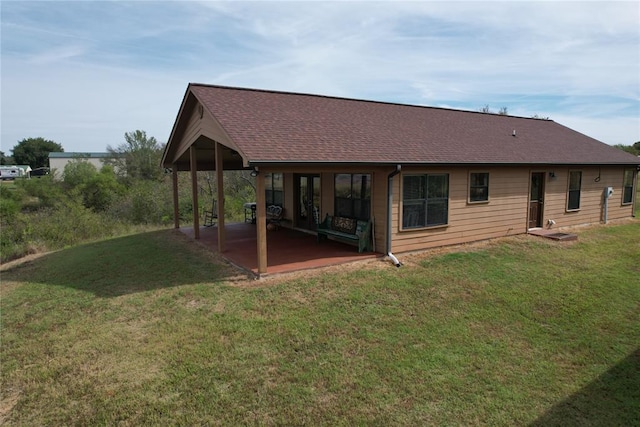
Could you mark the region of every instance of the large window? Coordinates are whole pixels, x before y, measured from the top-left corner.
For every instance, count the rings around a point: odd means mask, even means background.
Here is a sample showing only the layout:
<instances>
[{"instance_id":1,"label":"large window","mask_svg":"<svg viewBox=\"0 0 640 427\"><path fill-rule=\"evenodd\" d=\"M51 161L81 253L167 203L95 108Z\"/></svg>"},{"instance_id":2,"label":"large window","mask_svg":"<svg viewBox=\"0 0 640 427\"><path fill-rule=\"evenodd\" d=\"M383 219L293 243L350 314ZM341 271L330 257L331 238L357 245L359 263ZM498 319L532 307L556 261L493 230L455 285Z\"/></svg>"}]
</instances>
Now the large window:
<instances>
[{"instance_id":1,"label":"large window","mask_svg":"<svg viewBox=\"0 0 640 427\"><path fill-rule=\"evenodd\" d=\"M426 174L422 175L403 175L403 202L402 225L403 229L421 228L431 226L444 225L448 223L448 195L449 189L448 182L449 178L448 174Z\"/></svg>"},{"instance_id":2,"label":"large window","mask_svg":"<svg viewBox=\"0 0 640 427\"><path fill-rule=\"evenodd\" d=\"M633 199L634 187L634 170L630 169L624 171L623 184L623 195L622 204L628 204L632 203Z\"/></svg>"},{"instance_id":3,"label":"large window","mask_svg":"<svg viewBox=\"0 0 640 427\"><path fill-rule=\"evenodd\" d=\"M282 207L283 205L284 194L283 187L283 173L266 173L265 176L265 190L266 200L267 206L274 205Z\"/></svg>"},{"instance_id":4,"label":"large window","mask_svg":"<svg viewBox=\"0 0 640 427\"><path fill-rule=\"evenodd\" d=\"M580 208L581 179L582 173L581 171L569 171L569 179L567 201L567 211L579 210Z\"/></svg>"},{"instance_id":5,"label":"large window","mask_svg":"<svg viewBox=\"0 0 640 427\"><path fill-rule=\"evenodd\" d=\"M489 199L489 173L476 173L472 172L469 176L469 203L480 202L487 202Z\"/></svg>"},{"instance_id":6,"label":"large window","mask_svg":"<svg viewBox=\"0 0 640 427\"><path fill-rule=\"evenodd\" d=\"M336 216L368 220L370 217L371 191L371 176L368 174L336 174L335 178L334 197L335 201L334 206L334 215Z\"/></svg>"}]
</instances>

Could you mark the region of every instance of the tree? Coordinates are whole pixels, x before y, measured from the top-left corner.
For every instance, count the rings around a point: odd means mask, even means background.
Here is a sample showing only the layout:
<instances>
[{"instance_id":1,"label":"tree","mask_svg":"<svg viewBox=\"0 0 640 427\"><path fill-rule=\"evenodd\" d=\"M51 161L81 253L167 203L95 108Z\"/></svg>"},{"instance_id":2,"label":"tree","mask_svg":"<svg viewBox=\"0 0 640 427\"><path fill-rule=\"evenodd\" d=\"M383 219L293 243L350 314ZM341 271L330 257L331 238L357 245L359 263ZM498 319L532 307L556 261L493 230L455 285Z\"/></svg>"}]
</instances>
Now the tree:
<instances>
[{"instance_id":1,"label":"tree","mask_svg":"<svg viewBox=\"0 0 640 427\"><path fill-rule=\"evenodd\" d=\"M622 144L618 144L614 145L614 147L622 150L631 154L638 156L640 156L640 140L632 145L627 146Z\"/></svg>"},{"instance_id":2,"label":"tree","mask_svg":"<svg viewBox=\"0 0 640 427\"><path fill-rule=\"evenodd\" d=\"M53 141L39 137L37 138L27 138L20 141L18 143L12 150L12 155L17 165L18 164L29 165L33 169L49 166L48 165L49 152L64 152L63 146Z\"/></svg>"},{"instance_id":3,"label":"tree","mask_svg":"<svg viewBox=\"0 0 640 427\"><path fill-rule=\"evenodd\" d=\"M105 211L110 207L113 202L119 195L124 193L124 188L117 180L113 168L109 165L105 165L99 172L89 179L82 188L83 204L88 208L98 211Z\"/></svg>"},{"instance_id":4,"label":"tree","mask_svg":"<svg viewBox=\"0 0 640 427\"><path fill-rule=\"evenodd\" d=\"M551 119L547 116L542 116L536 113L535 115L531 116L531 118L541 120L549 120Z\"/></svg>"},{"instance_id":5,"label":"tree","mask_svg":"<svg viewBox=\"0 0 640 427\"><path fill-rule=\"evenodd\" d=\"M105 162L112 164L117 173L129 180L143 179L144 180L157 180L162 178L163 170L160 165L163 148L154 137L147 137L146 131L137 130L132 132L128 132L124 134L126 142L115 148L108 146L107 151L112 154L112 159Z\"/></svg>"},{"instance_id":6,"label":"tree","mask_svg":"<svg viewBox=\"0 0 640 427\"><path fill-rule=\"evenodd\" d=\"M490 107L487 103L486 105L482 107L477 111L484 113L494 114L503 115L508 115L508 109L505 105L505 107L501 107L497 113L495 113L491 111Z\"/></svg>"},{"instance_id":7,"label":"tree","mask_svg":"<svg viewBox=\"0 0 640 427\"><path fill-rule=\"evenodd\" d=\"M99 172L94 165L83 159L75 159L70 161L66 164L62 175L65 186L69 189L71 189L85 185L88 182Z\"/></svg>"},{"instance_id":8,"label":"tree","mask_svg":"<svg viewBox=\"0 0 640 427\"><path fill-rule=\"evenodd\" d=\"M6 155L3 151L0 151L0 165L10 165L15 164L15 160L11 157Z\"/></svg>"},{"instance_id":9,"label":"tree","mask_svg":"<svg viewBox=\"0 0 640 427\"><path fill-rule=\"evenodd\" d=\"M65 167L63 175L64 183L68 194L77 195L81 198L84 206L95 211L106 211L117 197L124 192L124 188L117 180L112 165L104 165L99 172L94 165L85 160L78 159L69 162Z\"/></svg>"}]
</instances>

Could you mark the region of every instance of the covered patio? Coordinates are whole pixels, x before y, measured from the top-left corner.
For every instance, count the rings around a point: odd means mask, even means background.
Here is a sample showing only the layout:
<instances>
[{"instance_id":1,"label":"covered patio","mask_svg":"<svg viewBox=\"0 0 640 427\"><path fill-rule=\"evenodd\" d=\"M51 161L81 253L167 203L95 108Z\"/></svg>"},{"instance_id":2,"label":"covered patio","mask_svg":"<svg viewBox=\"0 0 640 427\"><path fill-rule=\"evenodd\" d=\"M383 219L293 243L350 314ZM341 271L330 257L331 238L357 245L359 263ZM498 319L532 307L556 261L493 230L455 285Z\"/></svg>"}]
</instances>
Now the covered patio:
<instances>
[{"instance_id":1,"label":"covered patio","mask_svg":"<svg viewBox=\"0 0 640 427\"><path fill-rule=\"evenodd\" d=\"M334 174L351 169L335 164L330 158L320 159L291 156L291 150L300 151L307 156L309 151L305 144L293 143L289 131L275 137L268 132L281 118L277 108L262 105L259 116L227 121L224 112L240 101L241 110L257 103L256 95L271 97L269 92L221 89L220 94L215 87L190 83L163 155L162 166L172 174L174 227L217 252L234 264L258 276L314 268L380 256L375 253L359 254L357 248L340 242L317 243L315 233L319 219L334 212ZM252 224L226 224L224 171L250 171L250 175L255 178L255 208ZM211 212L202 223L198 172L215 171L216 192L213 196L216 212ZM192 227L180 227L179 172L189 172L191 180ZM283 208L282 226L276 231L267 231L267 209L270 205ZM249 131L262 113L269 113L268 127L247 139L244 131ZM370 164L364 172L358 166L358 172L372 176ZM216 217L215 226L201 227L209 224L212 217ZM275 174L282 186L275 190ZM343 198L355 205L350 194ZM370 201L371 196L367 194L366 201ZM369 212L369 205L362 211Z\"/></svg>"},{"instance_id":2,"label":"covered patio","mask_svg":"<svg viewBox=\"0 0 640 427\"><path fill-rule=\"evenodd\" d=\"M267 232L268 258L268 265L266 274L279 274L376 258L382 255L373 252L365 253L358 253L357 248L348 244L330 240L326 240L321 243L317 243L315 235L288 228L278 228L280 229ZM221 255L231 263L259 277L258 264L256 225L247 223L225 224L226 249ZM199 242L214 252L218 252L218 234L217 226L212 227L200 227L199 232ZM183 227L179 230L189 237L195 238L194 227Z\"/></svg>"}]
</instances>

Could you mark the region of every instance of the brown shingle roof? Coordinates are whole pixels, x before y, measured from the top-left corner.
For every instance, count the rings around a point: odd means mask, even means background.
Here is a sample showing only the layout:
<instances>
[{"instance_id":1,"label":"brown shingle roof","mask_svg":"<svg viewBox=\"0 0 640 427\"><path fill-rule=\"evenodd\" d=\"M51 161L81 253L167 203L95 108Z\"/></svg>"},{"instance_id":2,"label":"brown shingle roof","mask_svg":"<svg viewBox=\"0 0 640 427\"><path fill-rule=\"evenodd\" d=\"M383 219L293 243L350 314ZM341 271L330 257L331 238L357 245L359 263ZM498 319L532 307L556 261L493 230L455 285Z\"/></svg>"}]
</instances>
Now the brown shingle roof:
<instances>
[{"instance_id":1,"label":"brown shingle roof","mask_svg":"<svg viewBox=\"0 0 640 427\"><path fill-rule=\"evenodd\" d=\"M247 160L252 163L273 162L349 162L394 163L587 164L640 164L640 159L552 121L475 112L291 93L195 84L190 84L188 89L219 122Z\"/></svg>"}]
</instances>

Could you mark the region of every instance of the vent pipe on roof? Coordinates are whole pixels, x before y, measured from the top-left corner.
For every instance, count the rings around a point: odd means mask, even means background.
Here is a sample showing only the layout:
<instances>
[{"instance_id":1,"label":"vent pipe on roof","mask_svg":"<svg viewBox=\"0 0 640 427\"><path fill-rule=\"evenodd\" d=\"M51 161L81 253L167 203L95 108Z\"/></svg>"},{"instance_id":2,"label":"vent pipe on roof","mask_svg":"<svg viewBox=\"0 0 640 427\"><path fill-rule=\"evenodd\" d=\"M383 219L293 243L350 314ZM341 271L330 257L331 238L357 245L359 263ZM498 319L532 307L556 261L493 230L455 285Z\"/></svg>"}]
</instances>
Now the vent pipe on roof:
<instances>
[{"instance_id":1,"label":"vent pipe on roof","mask_svg":"<svg viewBox=\"0 0 640 427\"><path fill-rule=\"evenodd\" d=\"M516 130L514 129L512 133L512 136L515 137L516 137Z\"/></svg>"},{"instance_id":2,"label":"vent pipe on roof","mask_svg":"<svg viewBox=\"0 0 640 427\"><path fill-rule=\"evenodd\" d=\"M388 176L388 192L387 215L387 228L386 249L387 255L395 265L396 267L400 267L402 264L393 254L391 251L392 245L391 243L392 239L392 216L393 194L393 179L396 175L400 173L401 169L401 165L398 164L395 171L391 172Z\"/></svg>"}]
</instances>

